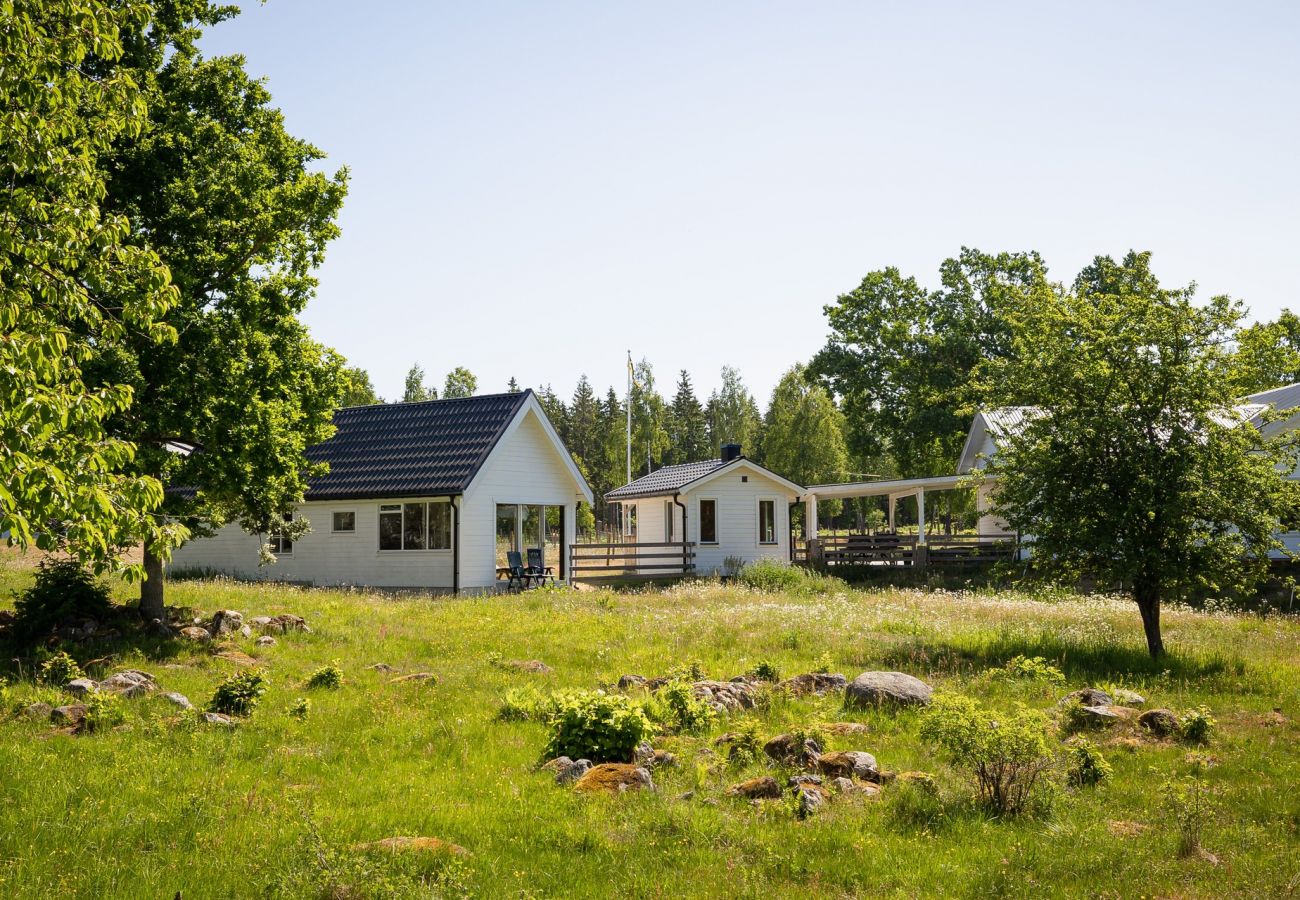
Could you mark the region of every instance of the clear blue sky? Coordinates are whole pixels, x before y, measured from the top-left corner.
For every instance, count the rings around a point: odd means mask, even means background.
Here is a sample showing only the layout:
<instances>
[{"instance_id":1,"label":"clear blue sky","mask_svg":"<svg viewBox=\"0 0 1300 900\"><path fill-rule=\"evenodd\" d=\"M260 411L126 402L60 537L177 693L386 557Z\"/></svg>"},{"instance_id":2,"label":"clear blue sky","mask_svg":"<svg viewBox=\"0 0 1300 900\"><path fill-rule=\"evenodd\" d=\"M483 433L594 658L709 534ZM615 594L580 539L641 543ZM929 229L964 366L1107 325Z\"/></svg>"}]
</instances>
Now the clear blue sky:
<instances>
[{"instance_id":1,"label":"clear blue sky","mask_svg":"<svg viewBox=\"0 0 1300 900\"><path fill-rule=\"evenodd\" d=\"M210 32L207 53L243 52L253 73L264 75L291 129L352 169L351 189L308 321L317 337L371 372L381 395L400 395L404 372L417 360L438 379L456 364L471 368L484 391L501 391L512 374L526 387L549 383L566 397L580 374L623 391L625 350L651 359L665 394L681 368L690 370L703 398L725 362L738 367L762 403L787 366L812 356L826 337L821 308L872 270L892 264L933 285L939 261L966 245L990 251L1037 249L1060 280L1069 280L1093 255L1150 248L1161 279L1243 299L1257 319L1297 305L1295 270L1300 234L1300 3L867 3L652 2L532 3L273 0Z\"/></svg>"}]
</instances>

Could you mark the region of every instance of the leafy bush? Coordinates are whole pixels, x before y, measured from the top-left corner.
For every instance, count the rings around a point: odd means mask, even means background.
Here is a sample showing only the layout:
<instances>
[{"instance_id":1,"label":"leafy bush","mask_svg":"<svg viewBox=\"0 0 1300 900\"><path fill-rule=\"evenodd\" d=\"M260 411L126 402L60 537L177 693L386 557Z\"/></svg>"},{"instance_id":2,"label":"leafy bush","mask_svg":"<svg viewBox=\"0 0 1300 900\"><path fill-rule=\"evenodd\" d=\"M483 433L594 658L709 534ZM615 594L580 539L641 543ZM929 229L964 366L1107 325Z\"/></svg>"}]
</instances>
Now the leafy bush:
<instances>
[{"instance_id":1,"label":"leafy bush","mask_svg":"<svg viewBox=\"0 0 1300 900\"><path fill-rule=\"evenodd\" d=\"M971 698L958 695L939 695L922 721L921 737L946 749L957 767L967 770L973 776L981 802L996 815L1015 815L1024 811L1036 784L1052 762L1045 734L1047 719L1042 713L1020 706L1010 715L995 715Z\"/></svg>"},{"instance_id":2,"label":"leafy bush","mask_svg":"<svg viewBox=\"0 0 1300 900\"><path fill-rule=\"evenodd\" d=\"M84 672L70 655L64 651L59 651L40 664L39 679L46 684L62 687L72 680L84 677Z\"/></svg>"},{"instance_id":3,"label":"leafy bush","mask_svg":"<svg viewBox=\"0 0 1300 900\"><path fill-rule=\"evenodd\" d=\"M554 705L549 698L542 695L534 686L511 688L507 691L497 715L498 719L505 721L545 721Z\"/></svg>"},{"instance_id":4,"label":"leafy bush","mask_svg":"<svg viewBox=\"0 0 1300 900\"><path fill-rule=\"evenodd\" d=\"M1218 724L1206 706L1201 706L1194 709L1189 709L1180 717L1179 732L1182 739L1188 743L1201 744L1207 743Z\"/></svg>"},{"instance_id":5,"label":"leafy bush","mask_svg":"<svg viewBox=\"0 0 1300 900\"><path fill-rule=\"evenodd\" d=\"M1058 668L1052 665L1043 657L1026 657L1018 654L996 672L999 677L1024 680L1043 681L1053 684L1065 684L1065 674Z\"/></svg>"},{"instance_id":6,"label":"leafy bush","mask_svg":"<svg viewBox=\"0 0 1300 900\"><path fill-rule=\"evenodd\" d=\"M829 674L833 668L835 663L834 658L829 652L825 652L815 661L812 671L818 674Z\"/></svg>"},{"instance_id":7,"label":"leafy bush","mask_svg":"<svg viewBox=\"0 0 1300 900\"><path fill-rule=\"evenodd\" d=\"M309 676L307 683L307 688L315 688L338 689L343 685L343 673L337 664L329 664L318 669Z\"/></svg>"},{"instance_id":8,"label":"leafy bush","mask_svg":"<svg viewBox=\"0 0 1300 900\"><path fill-rule=\"evenodd\" d=\"M596 762L629 762L636 746L651 734L653 726L640 707L624 696L609 694L603 691L580 691L557 695L552 698L553 706L547 718L552 732L544 753L549 758L568 756L573 759L586 758Z\"/></svg>"},{"instance_id":9,"label":"leafy bush","mask_svg":"<svg viewBox=\"0 0 1300 900\"><path fill-rule=\"evenodd\" d=\"M744 564L737 576L739 582L753 589L766 592L794 592L803 586L804 572L788 564L769 559L761 559Z\"/></svg>"},{"instance_id":10,"label":"leafy bush","mask_svg":"<svg viewBox=\"0 0 1300 900\"><path fill-rule=\"evenodd\" d=\"M1097 721L1084 711L1083 703L1073 698L1061 706L1059 712L1059 723L1061 732L1067 735L1076 733L1095 726Z\"/></svg>"},{"instance_id":11,"label":"leafy bush","mask_svg":"<svg viewBox=\"0 0 1300 900\"><path fill-rule=\"evenodd\" d=\"M308 698L298 698L289 709L289 715L295 719L304 720L308 718L312 704Z\"/></svg>"},{"instance_id":12,"label":"leafy bush","mask_svg":"<svg viewBox=\"0 0 1300 900\"><path fill-rule=\"evenodd\" d=\"M251 715L265 693L269 684L264 674L257 670L248 670L231 675L218 686L209 704L210 711L231 715L246 716Z\"/></svg>"},{"instance_id":13,"label":"leafy bush","mask_svg":"<svg viewBox=\"0 0 1300 900\"><path fill-rule=\"evenodd\" d=\"M662 722L677 731L687 733L697 733L706 729L717 719L717 712L705 701L695 696L689 683L681 680L674 680L665 685L658 693L665 712Z\"/></svg>"},{"instance_id":14,"label":"leafy bush","mask_svg":"<svg viewBox=\"0 0 1300 900\"><path fill-rule=\"evenodd\" d=\"M757 722L753 720L747 720L742 726L736 737L731 741L727 754L728 763L738 766L745 766L762 758L762 741L759 734Z\"/></svg>"},{"instance_id":15,"label":"leafy bush","mask_svg":"<svg viewBox=\"0 0 1300 900\"><path fill-rule=\"evenodd\" d=\"M121 698L116 693L93 691L87 695L83 701L86 707L85 729L92 732L111 728L123 723L126 718L126 710Z\"/></svg>"},{"instance_id":16,"label":"leafy bush","mask_svg":"<svg viewBox=\"0 0 1300 900\"><path fill-rule=\"evenodd\" d=\"M1208 784L1195 773L1178 779L1166 779L1162 786L1162 805L1173 821L1178 833L1178 851L1180 856L1190 856L1199 853L1202 847L1202 837L1205 826L1214 814L1214 805Z\"/></svg>"},{"instance_id":17,"label":"leafy bush","mask_svg":"<svg viewBox=\"0 0 1300 900\"><path fill-rule=\"evenodd\" d=\"M1077 787L1093 787L1111 776L1113 770L1102 753L1089 741L1080 738L1067 749L1066 773L1069 783Z\"/></svg>"},{"instance_id":18,"label":"leafy bush","mask_svg":"<svg viewBox=\"0 0 1300 900\"><path fill-rule=\"evenodd\" d=\"M759 680L769 682L776 682L780 680L780 673L778 667L774 664L765 660L759 662L750 670L749 674L753 677Z\"/></svg>"},{"instance_id":19,"label":"leafy bush","mask_svg":"<svg viewBox=\"0 0 1300 900\"><path fill-rule=\"evenodd\" d=\"M15 618L11 626L11 635L21 645L29 645L45 639L60 625L69 621L106 618L112 611L108 587L74 561L45 559L41 562L32 585L16 596L14 604Z\"/></svg>"},{"instance_id":20,"label":"leafy bush","mask_svg":"<svg viewBox=\"0 0 1300 900\"><path fill-rule=\"evenodd\" d=\"M0 675L0 713L8 710L10 701L9 684L6 678Z\"/></svg>"}]
</instances>

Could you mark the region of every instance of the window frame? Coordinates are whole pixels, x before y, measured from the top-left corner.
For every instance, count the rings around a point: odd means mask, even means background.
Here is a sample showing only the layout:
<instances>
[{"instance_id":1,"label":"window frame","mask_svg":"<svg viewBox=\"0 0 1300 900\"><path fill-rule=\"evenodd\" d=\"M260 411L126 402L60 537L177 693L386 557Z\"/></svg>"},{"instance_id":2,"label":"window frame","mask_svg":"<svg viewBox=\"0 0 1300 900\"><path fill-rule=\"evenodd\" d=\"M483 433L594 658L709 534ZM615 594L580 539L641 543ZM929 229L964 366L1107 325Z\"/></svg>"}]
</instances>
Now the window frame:
<instances>
[{"instance_id":1,"label":"window frame","mask_svg":"<svg viewBox=\"0 0 1300 900\"><path fill-rule=\"evenodd\" d=\"M451 509L451 501L425 498L407 499L379 503L376 532L376 554L413 554L450 553L454 548L454 514ZM446 506L451 520L447 523L447 547L428 547L431 536L431 509L439 505ZM407 547L407 529L408 507L421 506L420 517L425 547ZM382 547L384 517L395 515L400 516L400 526L398 532L400 547Z\"/></svg>"},{"instance_id":2,"label":"window frame","mask_svg":"<svg viewBox=\"0 0 1300 900\"><path fill-rule=\"evenodd\" d=\"M674 513L676 504L670 499L664 501L664 525L665 543L674 543L675 519Z\"/></svg>"},{"instance_id":3,"label":"window frame","mask_svg":"<svg viewBox=\"0 0 1300 900\"><path fill-rule=\"evenodd\" d=\"M352 509L347 510L336 510L331 513L331 534L348 535L355 535L357 531L356 511ZM352 527L349 529L340 529L338 526L338 517L351 515Z\"/></svg>"},{"instance_id":4,"label":"window frame","mask_svg":"<svg viewBox=\"0 0 1300 900\"><path fill-rule=\"evenodd\" d=\"M719 499L715 497L700 497L697 504L697 519L699 531L699 543L703 545L716 546L720 544L720 538L718 524ZM713 538L707 541L704 535L704 523L703 508L706 503L713 503Z\"/></svg>"},{"instance_id":5,"label":"window frame","mask_svg":"<svg viewBox=\"0 0 1300 900\"><path fill-rule=\"evenodd\" d=\"M778 508L777 497L757 497L756 502L756 537L758 546L779 546L780 542L778 517L777 512ZM763 527L763 507L764 503L771 504L772 509L771 522L772 540L764 540Z\"/></svg>"},{"instance_id":6,"label":"window frame","mask_svg":"<svg viewBox=\"0 0 1300 900\"><path fill-rule=\"evenodd\" d=\"M295 542L292 538L286 538L280 529L277 527L272 529L268 537L268 544L272 554L277 557L292 556ZM282 521L291 523L294 519L293 512L283 513Z\"/></svg>"}]
</instances>

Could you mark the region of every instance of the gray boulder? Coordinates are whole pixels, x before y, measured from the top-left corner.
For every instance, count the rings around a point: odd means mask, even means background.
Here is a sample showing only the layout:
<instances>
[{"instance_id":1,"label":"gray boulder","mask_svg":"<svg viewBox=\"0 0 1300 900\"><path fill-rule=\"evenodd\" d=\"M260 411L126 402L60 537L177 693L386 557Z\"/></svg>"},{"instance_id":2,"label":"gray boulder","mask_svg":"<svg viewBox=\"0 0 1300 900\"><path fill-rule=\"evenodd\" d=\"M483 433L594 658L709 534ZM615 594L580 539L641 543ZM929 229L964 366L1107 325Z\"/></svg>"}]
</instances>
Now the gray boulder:
<instances>
[{"instance_id":1,"label":"gray boulder","mask_svg":"<svg viewBox=\"0 0 1300 900\"><path fill-rule=\"evenodd\" d=\"M98 685L93 680L83 677L70 680L63 688L68 693L79 698L83 698L98 689Z\"/></svg>"},{"instance_id":2,"label":"gray boulder","mask_svg":"<svg viewBox=\"0 0 1300 900\"><path fill-rule=\"evenodd\" d=\"M243 613L233 610L218 610L214 615L209 630L215 636L228 634L239 631L244 625Z\"/></svg>"},{"instance_id":3,"label":"gray boulder","mask_svg":"<svg viewBox=\"0 0 1300 900\"><path fill-rule=\"evenodd\" d=\"M1116 689L1113 693L1113 703L1118 705L1132 707L1139 707L1145 705L1147 701L1145 697L1133 691L1125 689Z\"/></svg>"},{"instance_id":4,"label":"gray boulder","mask_svg":"<svg viewBox=\"0 0 1300 900\"><path fill-rule=\"evenodd\" d=\"M183 694L176 692L167 692L160 695L161 697L177 707L181 709L192 709L193 706L190 700Z\"/></svg>"},{"instance_id":5,"label":"gray boulder","mask_svg":"<svg viewBox=\"0 0 1300 900\"><path fill-rule=\"evenodd\" d=\"M203 719L205 723L216 726L230 728L234 728L237 724L235 720L228 716L220 713L212 712L203 712Z\"/></svg>"},{"instance_id":6,"label":"gray boulder","mask_svg":"<svg viewBox=\"0 0 1300 900\"><path fill-rule=\"evenodd\" d=\"M28 718L36 720L48 720L51 716L53 709L50 704L42 702L35 702L24 708L24 715Z\"/></svg>"},{"instance_id":7,"label":"gray boulder","mask_svg":"<svg viewBox=\"0 0 1300 900\"><path fill-rule=\"evenodd\" d=\"M84 722L87 712L87 707L81 704L71 704L54 708L50 714L50 720L57 724L77 726Z\"/></svg>"},{"instance_id":8,"label":"gray boulder","mask_svg":"<svg viewBox=\"0 0 1300 900\"><path fill-rule=\"evenodd\" d=\"M258 647L268 647L275 646L277 643L276 638L269 635L264 635L256 638L255 645ZM385 667L383 671L392 671L391 667ZM377 668L372 666L371 668Z\"/></svg>"},{"instance_id":9,"label":"gray boulder","mask_svg":"<svg viewBox=\"0 0 1300 900\"><path fill-rule=\"evenodd\" d=\"M153 677L147 673L136 670L123 670L110 676L98 684L99 690L115 693L125 698L135 698L146 695L154 690L156 686Z\"/></svg>"},{"instance_id":10,"label":"gray boulder","mask_svg":"<svg viewBox=\"0 0 1300 900\"><path fill-rule=\"evenodd\" d=\"M845 692L845 703L850 706L863 707L888 705L901 706L922 706L930 704L933 688L913 676L898 672L864 672L847 685Z\"/></svg>"},{"instance_id":11,"label":"gray boulder","mask_svg":"<svg viewBox=\"0 0 1300 900\"><path fill-rule=\"evenodd\" d=\"M1144 711L1138 718L1138 724L1143 728L1158 737L1166 737L1176 733L1179 729L1180 722L1177 716L1170 710L1161 708Z\"/></svg>"},{"instance_id":12,"label":"gray boulder","mask_svg":"<svg viewBox=\"0 0 1300 900\"><path fill-rule=\"evenodd\" d=\"M1061 705L1076 701L1085 707L1102 706L1108 706L1116 702L1109 694L1103 690L1091 687L1086 687L1067 694L1059 701Z\"/></svg>"},{"instance_id":13,"label":"gray boulder","mask_svg":"<svg viewBox=\"0 0 1300 900\"><path fill-rule=\"evenodd\" d=\"M579 759L556 769L555 780L557 785L567 785L577 781L593 767L591 761L586 759Z\"/></svg>"}]
</instances>

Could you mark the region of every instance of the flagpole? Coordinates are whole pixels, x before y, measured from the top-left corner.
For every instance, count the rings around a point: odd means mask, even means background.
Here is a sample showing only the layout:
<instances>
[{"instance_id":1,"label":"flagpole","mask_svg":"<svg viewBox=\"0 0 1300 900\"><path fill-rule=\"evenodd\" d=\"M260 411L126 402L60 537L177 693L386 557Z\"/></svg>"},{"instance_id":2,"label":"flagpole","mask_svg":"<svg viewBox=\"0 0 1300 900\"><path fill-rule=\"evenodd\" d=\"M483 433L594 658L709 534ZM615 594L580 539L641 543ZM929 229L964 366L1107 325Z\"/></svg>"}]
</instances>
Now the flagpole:
<instances>
[{"instance_id":1,"label":"flagpole","mask_svg":"<svg viewBox=\"0 0 1300 900\"><path fill-rule=\"evenodd\" d=\"M631 466L632 448L631 425L631 411L632 407L631 394L633 375L633 367L631 354L629 348L628 356L627 394L626 411L626 453L627 483L631 483Z\"/></svg>"}]
</instances>

